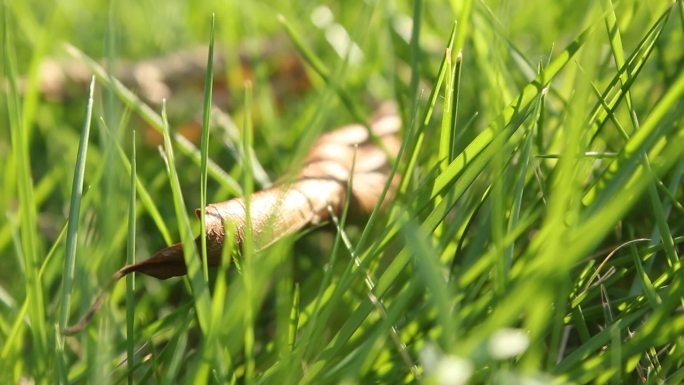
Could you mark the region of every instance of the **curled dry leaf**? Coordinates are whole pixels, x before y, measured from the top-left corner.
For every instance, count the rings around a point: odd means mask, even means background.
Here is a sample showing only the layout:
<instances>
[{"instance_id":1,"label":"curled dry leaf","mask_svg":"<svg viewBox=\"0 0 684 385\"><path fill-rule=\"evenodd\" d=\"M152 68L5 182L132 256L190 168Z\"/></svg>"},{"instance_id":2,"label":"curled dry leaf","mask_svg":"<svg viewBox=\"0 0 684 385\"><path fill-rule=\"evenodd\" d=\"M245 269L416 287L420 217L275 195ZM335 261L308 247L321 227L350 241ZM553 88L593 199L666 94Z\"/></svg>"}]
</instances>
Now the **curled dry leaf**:
<instances>
[{"instance_id":1,"label":"curled dry leaf","mask_svg":"<svg viewBox=\"0 0 684 385\"><path fill-rule=\"evenodd\" d=\"M304 160L303 166L290 181L277 184L273 187L254 193L250 201L250 216L255 246L257 250L265 248L285 236L307 227L326 221L330 215L329 207L336 213L340 213L346 200L347 185L351 179L350 214L353 218L360 218L370 213L380 198L390 175L391 159L397 156L400 146L399 132L401 121L396 112L396 104L386 103L381 105L371 121L370 128L377 140L373 140L365 126L358 124L346 126L322 135ZM246 218L245 202L242 197L208 205L206 211L207 264L211 267L219 264L226 233L224 223L230 223L235 229L235 244L240 244L244 238ZM150 259L125 266L114 274L112 283L132 272L137 272L163 279L186 274L182 245L177 243L156 252ZM76 325L64 331L68 334L82 330L105 298L101 294L84 318ZM398 175L391 182L386 200L391 197L398 182ZM201 237L197 237L196 242L199 247ZM201 214L197 208L196 215Z\"/></svg>"},{"instance_id":2,"label":"curled dry leaf","mask_svg":"<svg viewBox=\"0 0 684 385\"><path fill-rule=\"evenodd\" d=\"M371 139L366 128L361 125L350 125L322 135L317 141L305 160L302 168L290 182L280 184L252 195L250 203L250 216L256 249L262 249L283 237L304 228L327 220L329 216L328 205L336 212L340 211L345 201L348 180L352 177L352 195L350 199L350 208L352 215L361 216L372 210L380 196L391 169L387 156L395 157L400 147L398 135L400 121L393 104L385 104L380 108L370 127L385 148L378 147ZM208 266L216 266L219 262L226 232L223 222L230 222L235 228L235 244L240 244L244 236L246 217L244 198L236 198L227 201L208 205L206 209L206 230ZM124 267L119 272L120 277L131 272L140 272L161 279L184 275L186 271L181 243L160 250L150 259ZM195 213L199 217L200 212L198 208ZM351 177L352 165L355 171ZM196 240L199 247L200 236Z\"/></svg>"}]
</instances>

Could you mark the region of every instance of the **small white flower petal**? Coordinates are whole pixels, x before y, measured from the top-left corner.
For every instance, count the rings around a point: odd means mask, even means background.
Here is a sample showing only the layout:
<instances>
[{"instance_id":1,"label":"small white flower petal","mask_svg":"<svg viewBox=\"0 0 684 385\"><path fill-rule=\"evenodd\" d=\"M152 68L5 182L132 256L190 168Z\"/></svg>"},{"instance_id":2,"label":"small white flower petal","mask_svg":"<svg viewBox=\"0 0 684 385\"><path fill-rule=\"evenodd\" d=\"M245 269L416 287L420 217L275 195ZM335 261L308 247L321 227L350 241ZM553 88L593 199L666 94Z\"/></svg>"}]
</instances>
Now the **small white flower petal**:
<instances>
[{"instance_id":1,"label":"small white flower petal","mask_svg":"<svg viewBox=\"0 0 684 385\"><path fill-rule=\"evenodd\" d=\"M444 356L438 363L435 369L435 378L438 385L462 385L467 383L473 372L472 364L468 360L453 356Z\"/></svg>"},{"instance_id":2,"label":"small white flower petal","mask_svg":"<svg viewBox=\"0 0 684 385\"><path fill-rule=\"evenodd\" d=\"M495 332L490 339L488 346L490 355L496 359L507 359L518 355L524 352L528 347L530 342L529 337L523 330L519 329L505 328L507 329L501 329Z\"/></svg>"}]
</instances>

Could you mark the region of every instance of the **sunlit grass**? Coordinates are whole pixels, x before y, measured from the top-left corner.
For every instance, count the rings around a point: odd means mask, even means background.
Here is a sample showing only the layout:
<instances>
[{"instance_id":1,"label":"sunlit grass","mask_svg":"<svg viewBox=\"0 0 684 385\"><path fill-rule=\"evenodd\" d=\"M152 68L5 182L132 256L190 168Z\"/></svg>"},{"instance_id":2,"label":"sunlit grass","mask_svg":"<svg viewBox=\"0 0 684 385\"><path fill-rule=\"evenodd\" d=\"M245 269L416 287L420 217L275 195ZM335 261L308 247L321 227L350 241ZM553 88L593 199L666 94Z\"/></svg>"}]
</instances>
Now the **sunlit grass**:
<instances>
[{"instance_id":1,"label":"sunlit grass","mask_svg":"<svg viewBox=\"0 0 684 385\"><path fill-rule=\"evenodd\" d=\"M2 55L0 149L0 245L0 383L247 383L251 384L480 383L681 383L684 379L682 346L684 282L680 256L684 239L684 70L684 1L516 2L367 2L328 4L290 0L276 6L258 2L169 3L167 8L147 2L88 3L73 0L52 4L12 1L2 2ZM291 236L262 251L255 251L248 231L240 254L224 253L220 269L207 270L193 239L204 226L191 209L238 195L248 196L270 180L286 180L320 132L353 122L367 124L377 102L396 99L402 112L404 144L392 170L403 176L397 195L362 222L344 212L322 228ZM203 83L169 95L164 104L150 103L110 73L112 59L152 57L194 45L209 46ZM188 277L161 281L139 274L113 286L108 301L83 333L67 337L60 332L84 313L117 268L182 239ZM57 100L43 93L39 63L56 56L88 67L98 80L89 105L87 85L74 84ZM195 98L204 104L195 112L200 134L195 142L181 134L184 122L169 120L177 98ZM212 126L212 104L228 116L226 126ZM363 56L355 56L343 41L356 43ZM149 133L162 133L162 142L149 142ZM216 67L213 55L222 57L226 65ZM288 82L277 82L282 70Z\"/></svg>"}]
</instances>

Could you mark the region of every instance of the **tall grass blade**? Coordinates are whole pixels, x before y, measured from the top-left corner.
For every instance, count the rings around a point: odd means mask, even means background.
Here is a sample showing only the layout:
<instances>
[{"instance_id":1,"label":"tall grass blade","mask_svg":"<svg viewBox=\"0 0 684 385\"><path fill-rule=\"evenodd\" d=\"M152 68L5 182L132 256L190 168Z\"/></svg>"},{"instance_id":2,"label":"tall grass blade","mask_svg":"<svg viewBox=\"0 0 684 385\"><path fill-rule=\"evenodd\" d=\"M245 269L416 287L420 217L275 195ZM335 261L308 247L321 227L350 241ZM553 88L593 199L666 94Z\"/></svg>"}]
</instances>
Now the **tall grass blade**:
<instances>
[{"instance_id":1,"label":"tall grass blade","mask_svg":"<svg viewBox=\"0 0 684 385\"><path fill-rule=\"evenodd\" d=\"M164 141L164 158L173 196L174 208L178 224L183 250L184 259L187 270L187 279L189 280L196 312L200 327L204 334L208 331L210 316L210 296L207 282L203 279L201 265L189 221L188 215L182 194L179 180L175 164L175 160L170 131L166 114L166 104L164 100L162 107L162 114Z\"/></svg>"},{"instance_id":2,"label":"tall grass blade","mask_svg":"<svg viewBox=\"0 0 684 385\"><path fill-rule=\"evenodd\" d=\"M95 81L94 76L90 84L90 88L84 123L81 133L75 167L71 193L71 201L67 234L62 294L62 298L59 327L63 330L66 326L68 321L69 315L71 295L71 289L74 279L74 273L76 261L76 250L78 243L78 231L80 212L80 207L83 194L83 188L91 122Z\"/></svg>"},{"instance_id":3,"label":"tall grass blade","mask_svg":"<svg viewBox=\"0 0 684 385\"><path fill-rule=\"evenodd\" d=\"M25 289L28 300L28 311L31 324L31 335L32 343L35 349L35 367L31 368L35 378L46 378L48 345L45 305L42 285L38 275L39 259L39 250L38 245L36 203L34 193L34 187L31 174L31 163L29 153L29 139L27 122L23 121L17 81L18 77L15 48L15 44L11 27L13 25L7 3L3 2L2 6L3 14L3 41L4 45L3 54L4 74L7 82L8 90L6 101L10 132L13 161L16 168L16 182L17 196L19 203L19 213L21 218L20 231L22 252L23 256Z\"/></svg>"},{"instance_id":4,"label":"tall grass blade","mask_svg":"<svg viewBox=\"0 0 684 385\"><path fill-rule=\"evenodd\" d=\"M207 164L208 156L210 119L212 100L213 78L214 44L215 16L212 13L211 28L204 91L202 122L202 131L200 153L201 158L200 169L200 230L202 265L204 280L208 283L208 269L206 223L207 189Z\"/></svg>"},{"instance_id":5,"label":"tall grass blade","mask_svg":"<svg viewBox=\"0 0 684 385\"><path fill-rule=\"evenodd\" d=\"M141 116L141 118L151 125L154 129L163 134L163 122L162 117L146 104L131 91L124 86L121 82L111 76L94 60L75 47L68 44L66 48L70 55L87 65L101 83L115 92L120 99L130 108ZM223 187L233 194L240 195L241 191L238 183L219 166L211 160L207 160L208 174ZM201 156L200 152L188 139L177 133L172 133L172 140L186 156L189 156L198 166L201 162Z\"/></svg>"},{"instance_id":6,"label":"tall grass blade","mask_svg":"<svg viewBox=\"0 0 684 385\"><path fill-rule=\"evenodd\" d=\"M131 156L130 185L128 215L127 257L125 263L130 264L135 263L136 238L136 193L137 171L137 158L136 153L135 130L132 133ZM128 369L128 385L134 385L134 380L133 371L136 365L135 354L135 331L134 327L135 315L135 274L129 274L126 278L126 324L127 346L127 357L126 361Z\"/></svg>"}]
</instances>

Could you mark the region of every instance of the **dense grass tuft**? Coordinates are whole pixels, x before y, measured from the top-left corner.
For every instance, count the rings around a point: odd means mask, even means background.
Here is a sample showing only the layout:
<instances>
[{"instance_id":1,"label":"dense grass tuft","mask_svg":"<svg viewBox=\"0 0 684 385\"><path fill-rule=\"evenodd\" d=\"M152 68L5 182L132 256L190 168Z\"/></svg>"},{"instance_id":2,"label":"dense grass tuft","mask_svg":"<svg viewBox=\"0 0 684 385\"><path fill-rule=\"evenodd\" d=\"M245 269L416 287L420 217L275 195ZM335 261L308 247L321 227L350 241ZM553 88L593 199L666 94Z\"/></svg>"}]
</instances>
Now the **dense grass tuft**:
<instances>
[{"instance_id":1,"label":"dense grass tuft","mask_svg":"<svg viewBox=\"0 0 684 385\"><path fill-rule=\"evenodd\" d=\"M234 2L72 1L49 2L28 0L2 2L0 156L0 383L243 383L247 384L418 383L435 384L524 383L684 383L684 272L681 259L684 221L684 1L481 1L317 2L290 0L278 2ZM325 227L289 237L262 251L254 251L248 231L241 255L224 253L222 267L210 271L198 256L208 252L191 241L205 224L190 209L252 192L292 172L319 133L352 122L367 123L377 102L396 99L402 112L404 143L392 171L403 176L398 195L363 221L342 214ZM160 281L146 276L128 277L112 287L107 301L83 333L67 337L60 331L77 321L120 266L147 258L176 239L184 241L188 278ZM121 64L199 46L210 48L199 56L210 70L183 76L156 103L145 89L117 71ZM56 89L47 87L47 62L69 69L87 68L96 78L94 91L74 78Z\"/></svg>"}]
</instances>

